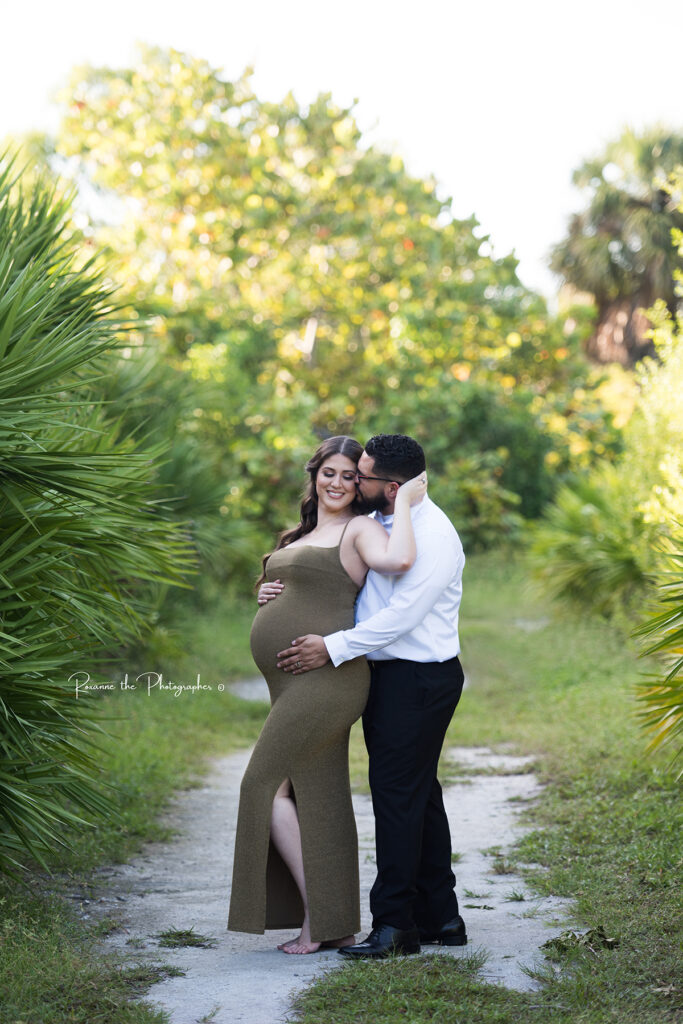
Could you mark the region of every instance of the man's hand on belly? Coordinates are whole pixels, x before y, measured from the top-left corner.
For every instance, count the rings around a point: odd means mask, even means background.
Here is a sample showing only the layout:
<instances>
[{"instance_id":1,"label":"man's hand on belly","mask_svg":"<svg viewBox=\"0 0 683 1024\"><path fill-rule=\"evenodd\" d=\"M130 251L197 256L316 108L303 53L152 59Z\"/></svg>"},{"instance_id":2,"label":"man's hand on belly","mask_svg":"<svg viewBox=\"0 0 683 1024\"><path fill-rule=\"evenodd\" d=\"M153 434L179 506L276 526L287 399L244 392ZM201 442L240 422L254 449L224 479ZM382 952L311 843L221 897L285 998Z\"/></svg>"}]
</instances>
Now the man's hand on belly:
<instances>
[{"instance_id":1,"label":"man's hand on belly","mask_svg":"<svg viewBox=\"0 0 683 1024\"><path fill-rule=\"evenodd\" d=\"M329 655L322 636L312 634L308 634L294 639L291 647L278 653L277 667L292 674L302 674L306 672L323 666L330 660Z\"/></svg>"}]
</instances>

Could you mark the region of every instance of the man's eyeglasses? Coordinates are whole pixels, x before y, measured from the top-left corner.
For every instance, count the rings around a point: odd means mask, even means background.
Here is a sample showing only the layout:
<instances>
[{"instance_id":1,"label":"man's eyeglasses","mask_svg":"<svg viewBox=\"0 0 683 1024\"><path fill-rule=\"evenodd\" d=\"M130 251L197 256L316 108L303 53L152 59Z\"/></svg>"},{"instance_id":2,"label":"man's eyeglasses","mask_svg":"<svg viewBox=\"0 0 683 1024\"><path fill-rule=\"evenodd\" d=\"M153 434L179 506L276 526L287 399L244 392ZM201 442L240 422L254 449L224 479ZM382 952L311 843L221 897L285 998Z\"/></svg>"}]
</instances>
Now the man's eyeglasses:
<instances>
[{"instance_id":1,"label":"man's eyeglasses","mask_svg":"<svg viewBox=\"0 0 683 1024\"><path fill-rule=\"evenodd\" d=\"M368 476L361 473L357 471L356 475L359 482L371 480L390 482L394 483L399 482L389 478L372 476Z\"/></svg>"}]
</instances>

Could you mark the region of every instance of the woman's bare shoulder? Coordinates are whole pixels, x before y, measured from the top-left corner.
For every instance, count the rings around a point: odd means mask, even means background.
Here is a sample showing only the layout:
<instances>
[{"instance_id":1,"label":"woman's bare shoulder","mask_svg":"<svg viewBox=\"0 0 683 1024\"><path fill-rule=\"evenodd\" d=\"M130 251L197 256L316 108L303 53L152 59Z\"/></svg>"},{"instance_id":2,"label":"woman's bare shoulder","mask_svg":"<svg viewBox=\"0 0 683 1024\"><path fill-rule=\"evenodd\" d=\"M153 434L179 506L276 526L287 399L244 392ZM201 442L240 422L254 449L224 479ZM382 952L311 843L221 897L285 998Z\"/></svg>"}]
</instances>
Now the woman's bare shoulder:
<instances>
[{"instance_id":1,"label":"woman's bare shoulder","mask_svg":"<svg viewBox=\"0 0 683 1024\"><path fill-rule=\"evenodd\" d=\"M358 515L349 524L348 531L354 539L360 536L382 536L386 539L386 533L376 520L366 515Z\"/></svg>"}]
</instances>

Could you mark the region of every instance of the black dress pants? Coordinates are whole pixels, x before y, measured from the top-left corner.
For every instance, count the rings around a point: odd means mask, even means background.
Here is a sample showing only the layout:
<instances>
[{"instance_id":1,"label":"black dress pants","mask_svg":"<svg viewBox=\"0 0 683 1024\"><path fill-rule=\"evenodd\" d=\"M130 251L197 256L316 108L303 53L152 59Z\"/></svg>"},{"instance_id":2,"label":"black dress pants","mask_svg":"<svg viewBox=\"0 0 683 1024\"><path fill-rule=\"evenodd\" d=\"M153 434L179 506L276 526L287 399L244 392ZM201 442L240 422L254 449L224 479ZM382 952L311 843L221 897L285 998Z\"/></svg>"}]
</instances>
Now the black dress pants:
<instances>
[{"instance_id":1,"label":"black dress pants","mask_svg":"<svg viewBox=\"0 0 683 1024\"><path fill-rule=\"evenodd\" d=\"M451 836L436 771L445 733L460 698L464 677L458 657L442 663L419 663L400 659L372 662L370 696L362 719L369 758L369 776L376 827L377 876L369 897L374 927L386 924L402 929L421 928L434 931L458 915L458 902L454 891L455 879L451 865Z\"/></svg>"}]
</instances>

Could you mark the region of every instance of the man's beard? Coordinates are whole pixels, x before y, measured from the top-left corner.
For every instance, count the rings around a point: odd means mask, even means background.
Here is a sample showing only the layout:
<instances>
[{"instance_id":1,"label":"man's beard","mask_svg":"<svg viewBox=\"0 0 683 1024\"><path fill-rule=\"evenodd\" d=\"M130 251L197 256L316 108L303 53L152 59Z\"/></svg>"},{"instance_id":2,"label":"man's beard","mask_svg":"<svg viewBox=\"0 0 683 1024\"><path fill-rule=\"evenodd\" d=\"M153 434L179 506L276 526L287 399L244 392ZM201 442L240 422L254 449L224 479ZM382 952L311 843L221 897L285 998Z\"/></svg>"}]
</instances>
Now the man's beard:
<instances>
[{"instance_id":1,"label":"man's beard","mask_svg":"<svg viewBox=\"0 0 683 1024\"><path fill-rule=\"evenodd\" d=\"M366 498L357 490L355 506L361 514L368 514L375 511L383 513L390 507L390 502L383 492L373 498Z\"/></svg>"}]
</instances>

